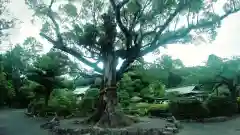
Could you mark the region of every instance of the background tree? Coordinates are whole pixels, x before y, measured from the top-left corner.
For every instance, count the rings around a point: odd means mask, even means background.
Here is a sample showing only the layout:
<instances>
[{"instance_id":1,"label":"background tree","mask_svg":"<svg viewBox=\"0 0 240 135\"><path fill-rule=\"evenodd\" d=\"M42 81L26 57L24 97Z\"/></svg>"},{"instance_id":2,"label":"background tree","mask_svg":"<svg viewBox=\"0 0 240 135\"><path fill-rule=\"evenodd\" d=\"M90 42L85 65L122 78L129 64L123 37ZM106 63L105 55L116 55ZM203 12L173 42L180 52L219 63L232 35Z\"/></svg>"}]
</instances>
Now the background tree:
<instances>
[{"instance_id":1,"label":"background tree","mask_svg":"<svg viewBox=\"0 0 240 135\"><path fill-rule=\"evenodd\" d=\"M9 34L8 35L7 30L9 30L9 29L14 27L16 21L17 20L12 17L11 16L11 15L7 7L7 3L8 5L10 1L8 0L2 0L0 4L0 18L1 16L0 23L0 45L5 38L6 40L6 36L7 38Z\"/></svg>"},{"instance_id":2,"label":"background tree","mask_svg":"<svg viewBox=\"0 0 240 135\"><path fill-rule=\"evenodd\" d=\"M54 88L64 87L62 83L61 82L63 81L61 77L60 76L65 74L69 72L71 70L69 66L69 62L70 64L71 62L68 57L68 56L58 51L52 50L46 54L41 56L42 57L37 58L37 60L33 63L33 67L32 68L28 70L28 74L27 75L28 79L36 82L43 86L44 88L39 91L35 91L40 95L44 95L45 103L46 107L48 104L48 103L51 93L52 92Z\"/></svg>"},{"instance_id":3,"label":"background tree","mask_svg":"<svg viewBox=\"0 0 240 135\"><path fill-rule=\"evenodd\" d=\"M224 9L225 14L219 15L214 12L213 4L220 0L215 0L209 3L204 0L168 0L164 1L154 0L112 0L106 1L96 0L90 1L86 0L82 1L62 1L58 3L51 0L49 4L42 1L27 0L26 2L30 7L36 11L36 15L42 18L44 22L40 35L51 43L53 47L59 49L72 55L84 63L103 75L103 85L100 93L99 106L97 113L88 120L112 127L129 124L129 119L117 110L117 100L116 83L127 70L130 64L140 57L155 50L161 46L172 43L184 43L191 42L192 37L191 32L204 33L208 35L211 40L216 36L216 28L220 26L220 21L233 13L240 11L239 0L226 1ZM118 58L123 58L123 63L118 71L116 69ZM103 62L104 68L102 69L97 66L100 61ZM95 62L90 61L89 58L95 60ZM78 3L82 6L77 7ZM55 2L55 7L53 6Z\"/></svg>"}]
</instances>

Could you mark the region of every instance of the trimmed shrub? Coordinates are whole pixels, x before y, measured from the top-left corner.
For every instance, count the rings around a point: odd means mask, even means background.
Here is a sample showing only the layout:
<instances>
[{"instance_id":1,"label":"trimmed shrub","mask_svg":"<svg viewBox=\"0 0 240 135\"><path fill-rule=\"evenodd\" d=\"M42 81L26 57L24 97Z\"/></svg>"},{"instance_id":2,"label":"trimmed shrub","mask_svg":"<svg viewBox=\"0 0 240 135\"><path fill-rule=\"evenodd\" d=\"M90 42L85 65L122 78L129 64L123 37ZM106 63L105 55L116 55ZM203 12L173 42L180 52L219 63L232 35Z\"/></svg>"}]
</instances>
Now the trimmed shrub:
<instances>
[{"instance_id":1,"label":"trimmed shrub","mask_svg":"<svg viewBox=\"0 0 240 135\"><path fill-rule=\"evenodd\" d=\"M96 109L96 107L99 95L99 89L95 88L90 88L92 89L87 90L83 98L80 102L79 105L79 109L78 116L86 116L93 113Z\"/></svg>"},{"instance_id":2,"label":"trimmed shrub","mask_svg":"<svg viewBox=\"0 0 240 135\"><path fill-rule=\"evenodd\" d=\"M127 114L143 116L149 115L159 117L164 117L169 114L168 108L168 104L151 104L143 102L135 104L131 104L127 109L124 109Z\"/></svg>"},{"instance_id":3,"label":"trimmed shrub","mask_svg":"<svg viewBox=\"0 0 240 135\"><path fill-rule=\"evenodd\" d=\"M237 111L237 104L232 102L231 98L230 97L222 96L210 96L206 101L205 103L208 108L210 112L210 116L212 117L221 116L230 116L236 113Z\"/></svg>"},{"instance_id":4,"label":"trimmed shrub","mask_svg":"<svg viewBox=\"0 0 240 135\"><path fill-rule=\"evenodd\" d=\"M128 108L124 109L125 111L125 113L132 115L136 115L143 116L147 115L148 110L149 106L149 104L148 103L140 102L142 103L130 104Z\"/></svg>"},{"instance_id":5,"label":"trimmed shrub","mask_svg":"<svg viewBox=\"0 0 240 135\"><path fill-rule=\"evenodd\" d=\"M197 120L202 119L208 117L209 113L209 111L205 105L204 105L198 100L194 98L182 98L171 102L169 106L170 111L174 117L175 116L178 119L188 119Z\"/></svg>"},{"instance_id":6,"label":"trimmed shrub","mask_svg":"<svg viewBox=\"0 0 240 135\"><path fill-rule=\"evenodd\" d=\"M129 106L130 102L130 96L128 92L123 90L119 92L118 93L118 99L120 103L123 108Z\"/></svg>"},{"instance_id":7,"label":"trimmed shrub","mask_svg":"<svg viewBox=\"0 0 240 135\"><path fill-rule=\"evenodd\" d=\"M51 94L48 106L45 106L44 102L44 98L40 98L39 100L34 100L29 104L28 111L29 112L35 115L38 115L42 117L55 115L56 112L58 115L59 116L66 116L70 115L74 112L77 107L76 100L77 102L77 97L70 91L67 89L55 89Z\"/></svg>"},{"instance_id":8,"label":"trimmed shrub","mask_svg":"<svg viewBox=\"0 0 240 135\"><path fill-rule=\"evenodd\" d=\"M55 112L60 116L67 116L72 114L77 105L76 104L77 99L76 95L73 94L71 90L70 92L68 89L56 89L55 91L59 93L54 93L53 91L52 96L49 101L49 105L47 109L51 112Z\"/></svg>"},{"instance_id":9,"label":"trimmed shrub","mask_svg":"<svg viewBox=\"0 0 240 135\"><path fill-rule=\"evenodd\" d=\"M161 104L150 104L149 106L148 113L150 116L163 117L167 117L171 116L171 115L169 111L169 105L168 103L165 103Z\"/></svg>"}]
</instances>

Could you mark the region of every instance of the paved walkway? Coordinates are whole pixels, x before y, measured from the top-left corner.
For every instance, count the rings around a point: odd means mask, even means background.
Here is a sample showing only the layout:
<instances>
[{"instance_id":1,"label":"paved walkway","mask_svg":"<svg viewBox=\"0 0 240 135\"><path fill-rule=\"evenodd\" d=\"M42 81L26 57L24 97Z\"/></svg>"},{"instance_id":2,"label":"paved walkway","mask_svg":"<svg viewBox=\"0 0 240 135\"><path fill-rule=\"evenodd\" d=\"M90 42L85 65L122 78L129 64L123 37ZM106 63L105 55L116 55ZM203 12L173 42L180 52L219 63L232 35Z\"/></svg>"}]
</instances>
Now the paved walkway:
<instances>
[{"instance_id":1,"label":"paved walkway","mask_svg":"<svg viewBox=\"0 0 240 135\"><path fill-rule=\"evenodd\" d=\"M45 131L39 128L40 126L40 124L44 123L44 121L36 120L29 118L26 117L24 113L24 110L16 109L18 110L14 110L10 109L12 110L0 110L0 135L48 135L47 131Z\"/></svg>"},{"instance_id":2,"label":"paved walkway","mask_svg":"<svg viewBox=\"0 0 240 135\"><path fill-rule=\"evenodd\" d=\"M240 117L238 117L238 118L224 122L216 123L208 123L204 124L198 123L184 123L184 129L177 135L240 135Z\"/></svg>"},{"instance_id":3,"label":"paved walkway","mask_svg":"<svg viewBox=\"0 0 240 135\"><path fill-rule=\"evenodd\" d=\"M39 120L28 118L24 115L24 110L14 109L16 110L0 110L0 135L48 135L47 131L43 130L39 128L40 124L44 123L44 121L43 120ZM240 117L237 118L226 122L216 123L201 124L199 123L187 123L183 124L185 128L177 135L240 135ZM156 124L158 120L156 119L150 123L156 123L152 126L156 127L157 124Z\"/></svg>"}]
</instances>

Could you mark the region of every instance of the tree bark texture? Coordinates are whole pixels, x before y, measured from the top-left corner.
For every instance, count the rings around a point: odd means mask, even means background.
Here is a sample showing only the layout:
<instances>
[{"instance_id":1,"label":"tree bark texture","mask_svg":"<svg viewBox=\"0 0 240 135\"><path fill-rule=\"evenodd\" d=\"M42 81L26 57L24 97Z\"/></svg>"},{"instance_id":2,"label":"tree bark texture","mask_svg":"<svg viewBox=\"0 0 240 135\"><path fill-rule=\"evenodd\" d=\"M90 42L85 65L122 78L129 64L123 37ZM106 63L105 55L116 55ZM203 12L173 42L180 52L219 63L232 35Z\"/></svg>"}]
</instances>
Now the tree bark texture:
<instances>
[{"instance_id":1,"label":"tree bark texture","mask_svg":"<svg viewBox=\"0 0 240 135\"><path fill-rule=\"evenodd\" d=\"M98 106L97 110L92 117L91 117L86 121L84 122L97 124L97 126L106 127L122 127L127 126L135 122L134 121L133 119L126 116L124 114L118 105L117 89L116 84L116 62L117 60L115 56L113 50L111 53L107 53L104 58L104 73L102 87L100 91Z\"/></svg>"}]
</instances>

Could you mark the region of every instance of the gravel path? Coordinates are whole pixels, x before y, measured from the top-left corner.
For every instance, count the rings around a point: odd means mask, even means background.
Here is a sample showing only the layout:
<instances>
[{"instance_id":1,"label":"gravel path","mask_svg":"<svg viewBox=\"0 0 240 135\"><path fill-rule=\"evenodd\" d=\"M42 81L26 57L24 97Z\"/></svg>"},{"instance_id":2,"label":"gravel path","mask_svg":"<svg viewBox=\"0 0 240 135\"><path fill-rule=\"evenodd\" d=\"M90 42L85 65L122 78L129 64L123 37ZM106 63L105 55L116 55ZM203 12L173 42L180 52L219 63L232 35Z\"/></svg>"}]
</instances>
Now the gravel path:
<instances>
[{"instance_id":1,"label":"gravel path","mask_svg":"<svg viewBox=\"0 0 240 135\"><path fill-rule=\"evenodd\" d=\"M44 123L44 121L43 120L39 120L28 118L24 115L24 110L17 109L13 110L14 109L8 110L0 110L0 135L48 135L47 131L43 130L39 128L40 124ZM240 117L237 118L226 122L216 123L209 123L205 124L195 123L183 123L184 127L184 129L177 135L240 135ZM159 125L162 121L163 120L153 119L148 123L153 123L153 127L159 126ZM148 126L152 126L150 125L148 124Z\"/></svg>"}]
</instances>

